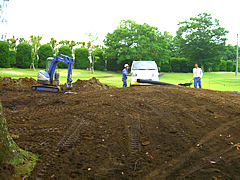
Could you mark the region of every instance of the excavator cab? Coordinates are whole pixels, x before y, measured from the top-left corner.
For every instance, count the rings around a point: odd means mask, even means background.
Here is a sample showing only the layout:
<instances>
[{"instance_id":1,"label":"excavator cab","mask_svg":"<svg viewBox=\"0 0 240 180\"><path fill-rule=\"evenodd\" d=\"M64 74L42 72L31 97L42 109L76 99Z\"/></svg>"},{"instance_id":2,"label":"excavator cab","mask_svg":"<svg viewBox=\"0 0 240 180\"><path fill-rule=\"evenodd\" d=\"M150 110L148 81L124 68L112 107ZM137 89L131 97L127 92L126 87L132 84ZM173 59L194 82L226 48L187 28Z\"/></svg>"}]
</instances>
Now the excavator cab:
<instances>
[{"instance_id":1,"label":"excavator cab","mask_svg":"<svg viewBox=\"0 0 240 180\"><path fill-rule=\"evenodd\" d=\"M48 57L46 63L46 68L45 70L48 74L50 66L54 58L52 57Z\"/></svg>"},{"instance_id":2,"label":"excavator cab","mask_svg":"<svg viewBox=\"0 0 240 180\"><path fill-rule=\"evenodd\" d=\"M53 80L52 84L55 85L59 85L59 80L60 76L59 72L54 72L53 79ZM48 74L49 73L49 69L52 62L54 58L52 57L48 57L46 63L46 68L45 70Z\"/></svg>"}]
</instances>

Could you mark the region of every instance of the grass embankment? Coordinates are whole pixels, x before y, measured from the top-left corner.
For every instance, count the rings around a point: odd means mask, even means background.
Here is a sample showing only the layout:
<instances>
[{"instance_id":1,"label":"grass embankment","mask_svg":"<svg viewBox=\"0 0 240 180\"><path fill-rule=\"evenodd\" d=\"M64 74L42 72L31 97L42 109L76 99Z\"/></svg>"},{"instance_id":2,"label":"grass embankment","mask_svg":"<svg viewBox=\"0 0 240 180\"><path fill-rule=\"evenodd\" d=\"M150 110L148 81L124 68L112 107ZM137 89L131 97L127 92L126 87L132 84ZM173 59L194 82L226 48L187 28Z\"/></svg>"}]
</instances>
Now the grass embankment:
<instances>
[{"instance_id":1,"label":"grass embankment","mask_svg":"<svg viewBox=\"0 0 240 180\"><path fill-rule=\"evenodd\" d=\"M222 91L240 91L240 76L236 77L234 72L213 72L209 73L205 72L203 77L202 82L204 89L208 89ZM106 84L111 86L122 87L122 77L121 73L119 73L108 71L96 71L92 75L89 70L73 69L73 74L72 78L74 83L77 79L85 80L89 79L93 77L99 78L102 83ZM37 79L37 74L40 69L36 69L35 71L28 69L11 68L9 69L0 68L0 76L9 76L13 78L28 77L32 77ZM190 82L193 78L191 73L166 73L162 72L159 74L164 74L160 79L160 81L176 84ZM67 77L67 69L59 69L56 71L60 72L60 84L65 84ZM130 83L130 76L128 79L128 86Z\"/></svg>"}]
</instances>

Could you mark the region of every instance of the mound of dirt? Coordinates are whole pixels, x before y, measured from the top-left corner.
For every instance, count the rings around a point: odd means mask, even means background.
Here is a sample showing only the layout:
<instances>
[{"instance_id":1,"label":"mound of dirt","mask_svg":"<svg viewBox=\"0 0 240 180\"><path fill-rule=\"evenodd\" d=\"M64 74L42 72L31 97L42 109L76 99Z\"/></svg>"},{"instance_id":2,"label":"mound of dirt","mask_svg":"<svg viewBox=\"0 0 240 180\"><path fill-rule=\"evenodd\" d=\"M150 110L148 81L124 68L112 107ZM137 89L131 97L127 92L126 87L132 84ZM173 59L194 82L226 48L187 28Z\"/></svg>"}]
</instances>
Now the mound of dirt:
<instances>
[{"instance_id":1,"label":"mound of dirt","mask_svg":"<svg viewBox=\"0 0 240 180\"><path fill-rule=\"evenodd\" d=\"M109 88L108 86L102 84L99 80L100 79L98 79L94 77L90 78L92 79L86 80L82 80L78 79L74 84L73 82L73 91L92 91L104 89L105 90Z\"/></svg>"},{"instance_id":2,"label":"mound of dirt","mask_svg":"<svg viewBox=\"0 0 240 180\"><path fill-rule=\"evenodd\" d=\"M25 78L13 79L10 77L0 77L1 78L0 81L0 86L7 88L12 88L17 86L24 87L31 87L32 85L36 85L37 83L37 81L35 79L31 78L27 78L27 77Z\"/></svg>"},{"instance_id":3,"label":"mound of dirt","mask_svg":"<svg viewBox=\"0 0 240 180\"><path fill-rule=\"evenodd\" d=\"M40 155L41 160L35 168L30 178L94 178L152 178L156 179L175 178L240 178L240 152L235 145L240 142L239 138L240 134L239 128L240 122L240 94L174 86L150 86L108 89L95 92L105 86L94 78L90 81L84 81L78 80L74 85L76 93L69 94L34 91L30 88L20 91L21 87L17 86L10 91L6 86L1 87L2 103L10 134L21 148ZM91 88L91 84L97 88Z\"/></svg>"},{"instance_id":4,"label":"mound of dirt","mask_svg":"<svg viewBox=\"0 0 240 180\"><path fill-rule=\"evenodd\" d=\"M5 89L12 90L12 88L16 88L21 87L23 91L23 89L27 89L32 86L37 84L37 82L35 79L31 78L25 78L13 79L10 77L0 77L0 90L3 86ZM103 85L97 78L93 77L91 79L87 80L82 80L78 79L74 84L73 82L73 91L88 91L105 90L110 88L110 87L106 85ZM60 87L66 86L64 85L60 85Z\"/></svg>"}]
</instances>

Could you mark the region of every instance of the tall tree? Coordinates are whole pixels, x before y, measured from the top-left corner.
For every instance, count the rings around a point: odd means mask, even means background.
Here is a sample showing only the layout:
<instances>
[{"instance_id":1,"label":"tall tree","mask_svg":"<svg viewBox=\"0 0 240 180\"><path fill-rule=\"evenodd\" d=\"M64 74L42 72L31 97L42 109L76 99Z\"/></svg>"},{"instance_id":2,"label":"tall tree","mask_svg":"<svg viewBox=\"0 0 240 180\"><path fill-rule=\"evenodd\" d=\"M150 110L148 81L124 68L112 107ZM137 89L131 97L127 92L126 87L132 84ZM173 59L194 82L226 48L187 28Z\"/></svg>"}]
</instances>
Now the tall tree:
<instances>
[{"instance_id":1,"label":"tall tree","mask_svg":"<svg viewBox=\"0 0 240 180\"><path fill-rule=\"evenodd\" d=\"M116 30L112 33L108 33L104 42L104 43L108 48L106 52L108 56L112 59L117 59L117 63L119 64L126 61L130 63L135 60L154 60L160 65L161 62L165 62L169 58L170 52L168 49L168 44L166 39L158 30L158 28L149 25L145 23L142 25L138 24L134 21L130 20L122 20L119 24Z\"/></svg>"},{"instance_id":2,"label":"tall tree","mask_svg":"<svg viewBox=\"0 0 240 180\"><path fill-rule=\"evenodd\" d=\"M20 42L18 43L24 43L22 42L26 43L29 43L29 41L28 41L23 38L18 38L16 39Z\"/></svg>"},{"instance_id":3,"label":"tall tree","mask_svg":"<svg viewBox=\"0 0 240 180\"><path fill-rule=\"evenodd\" d=\"M236 60L237 48L233 46L230 44L229 44L226 46L226 50L222 52L223 58L223 60Z\"/></svg>"},{"instance_id":4,"label":"tall tree","mask_svg":"<svg viewBox=\"0 0 240 180\"><path fill-rule=\"evenodd\" d=\"M85 42L83 40L81 48L85 48Z\"/></svg>"},{"instance_id":5,"label":"tall tree","mask_svg":"<svg viewBox=\"0 0 240 180\"><path fill-rule=\"evenodd\" d=\"M52 37L49 43L48 43L52 48L53 49L58 45L57 42L58 41L53 38Z\"/></svg>"},{"instance_id":6,"label":"tall tree","mask_svg":"<svg viewBox=\"0 0 240 180\"><path fill-rule=\"evenodd\" d=\"M58 42L60 43L59 44L65 45L63 46L69 45L70 41L68 40L62 40Z\"/></svg>"},{"instance_id":7,"label":"tall tree","mask_svg":"<svg viewBox=\"0 0 240 180\"><path fill-rule=\"evenodd\" d=\"M31 34L30 39L32 50L32 62L30 67L30 69L32 65L34 71L35 69L34 63L37 62L37 51L40 46L41 46L40 42L42 38L43 37L38 36L34 36L32 35Z\"/></svg>"},{"instance_id":8,"label":"tall tree","mask_svg":"<svg viewBox=\"0 0 240 180\"><path fill-rule=\"evenodd\" d=\"M87 44L88 49L89 49L91 59L91 63L90 61L91 65L92 72L94 75L94 69L95 55L95 51L98 46L92 44L96 41L97 41L98 37L97 38L97 33L95 34L90 33L86 33L85 32L86 36L87 34L90 40Z\"/></svg>"},{"instance_id":9,"label":"tall tree","mask_svg":"<svg viewBox=\"0 0 240 180\"><path fill-rule=\"evenodd\" d=\"M71 50L73 50L73 47L77 45L77 43L73 40L68 44L70 45L68 45Z\"/></svg>"},{"instance_id":10,"label":"tall tree","mask_svg":"<svg viewBox=\"0 0 240 180\"><path fill-rule=\"evenodd\" d=\"M181 49L180 42L180 37L179 36L175 36L174 38L173 36L173 42L172 40L173 45L172 50L172 57L180 58L184 56Z\"/></svg>"},{"instance_id":11,"label":"tall tree","mask_svg":"<svg viewBox=\"0 0 240 180\"><path fill-rule=\"evenodd\" d=\"M11 39L7 39L7 41L9 45L10 49L15 50L16 48L16 41L17 41L14 36L13 34L13 37Z\"/></svg>"},{"instance_id":12,"label":"tall tree","mask_svg":"<svg viewBox=\"0 0 240 180\"><path fill-rule=\"evenodd\" d=\"M178 25L180 26L177 32L177 35L180 40L181 51L182 51L184 56L189 59L192 64L196 61L202 66L202 69L204 69L204 65L208 66L216 64L220 64L221 57L222 57L221 53L225 47L225 43L227 39L225 37L228 32L224 28L220 26L218 19L213 20L210 14L205 13L201 13L196 17L192 17L188 20L181 22L180 21Z\"/></svg>"}]
</instances>

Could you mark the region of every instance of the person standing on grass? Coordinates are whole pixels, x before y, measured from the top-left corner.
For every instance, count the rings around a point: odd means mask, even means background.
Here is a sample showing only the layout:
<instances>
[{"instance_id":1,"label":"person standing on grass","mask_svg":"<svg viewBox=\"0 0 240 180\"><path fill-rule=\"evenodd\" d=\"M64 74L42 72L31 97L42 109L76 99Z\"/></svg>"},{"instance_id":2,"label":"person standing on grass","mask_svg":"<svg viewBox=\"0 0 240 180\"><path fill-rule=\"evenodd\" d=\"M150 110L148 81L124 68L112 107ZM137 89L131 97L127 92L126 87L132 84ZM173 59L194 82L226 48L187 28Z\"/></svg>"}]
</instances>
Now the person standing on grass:
<instances>
[{"instance_id":1,"label":"person standing on grass","mask_svg":"<svg viewBox=\"0 0 240 180\"><path fill-rule=\"evenodd\" d=\"M202 69L198 67L198 63L196 63L194 64L195 68L193 70L194 83L194 87L197 88L197 83L200 89L201 87L202 89L202 84L201 80L203 75Z\"/></svg>"},{"instance_id":2,"label":"person standing on grass","mask_svg":"<svg viewBox=\"0 0 240 180\"><path fill-rule=\"evenodd\" d=\"M128 74L129 65L127 63L126 65L125 63L124 68L122 72L122 75L123 87L127 87L127 76L132 74L133 73Z\"/></svg>"}]
</instances>

